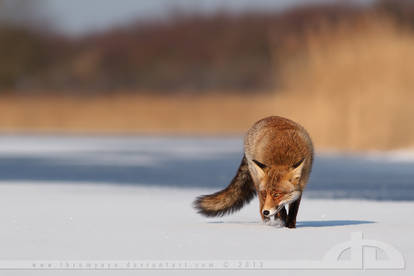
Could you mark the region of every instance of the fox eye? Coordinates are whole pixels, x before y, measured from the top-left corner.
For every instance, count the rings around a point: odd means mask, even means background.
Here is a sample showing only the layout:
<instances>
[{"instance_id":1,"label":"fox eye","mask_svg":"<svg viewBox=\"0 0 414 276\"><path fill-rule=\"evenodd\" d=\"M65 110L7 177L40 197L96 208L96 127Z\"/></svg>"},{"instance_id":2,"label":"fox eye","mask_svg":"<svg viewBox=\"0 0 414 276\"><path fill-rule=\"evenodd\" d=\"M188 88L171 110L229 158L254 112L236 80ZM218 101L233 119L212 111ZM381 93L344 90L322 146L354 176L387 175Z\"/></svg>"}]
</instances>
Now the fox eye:
<instances>
[{"instance_id":1,"label":"fox eye","mask_svg":"<svg viewBox=\"0 0 414 276\"><path fill-rule=\"evenodd\" d=\"M279 193L274 193L273 196L274 197L276 198L277 197L281 194Z\"/></svg>"}]
</instances>

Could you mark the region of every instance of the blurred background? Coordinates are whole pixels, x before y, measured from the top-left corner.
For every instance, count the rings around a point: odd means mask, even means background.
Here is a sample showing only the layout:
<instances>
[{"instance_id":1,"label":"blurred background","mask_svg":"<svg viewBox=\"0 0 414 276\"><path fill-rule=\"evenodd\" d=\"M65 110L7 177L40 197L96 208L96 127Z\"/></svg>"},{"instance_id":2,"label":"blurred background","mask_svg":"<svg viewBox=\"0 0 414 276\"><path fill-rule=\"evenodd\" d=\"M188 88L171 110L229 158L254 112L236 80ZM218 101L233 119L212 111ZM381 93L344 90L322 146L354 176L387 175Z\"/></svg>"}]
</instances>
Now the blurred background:
<instances>
[{"instance_id":1,"label":"blurred background","mask_svg":"<svg viewBox=\"0 0 414 276\"><path fill-rule=\"evenodd\" d=\"M0 0L0 131L7 133L113 133L215 135L242 134L257 119L271 114L286 116L303 124L310 132L318 148L346 150L387 150L414 146L413 102L414 98L414 1L394 0L364 1L275 1L159 0L149 1L73 0Z\"/></svg>"},{"instance_id":2,"label":"blurred background","mask_svg":"<svg viewBox=\"0 0 414 276\"><path fill-rule=\"evenodd\" d=\"M324 260L328 248L348 240L350 232L364 233L367 239L395 246L409 265L414 255L413 224L414 187L414 0L73 0L0 0L0 268L49 269L49 261L86 274L89 268L83 260L100 264L91 269L111 269L120 260L120 268L134 260L146 260L145 270L150 269L147 261L160 260L156 268L168 268L168 260L179 261L178 269L187 268L187 260L201 261L201 269L212 260L239 260L237 268L256 268L259 260ZM249 126L268 115L281 115L297 121L307 129L313 139L316 151L312 173L299 209L298 231L275 231L261 226L257 198L237 214L224 218L206 219L195 212L191 205L196 196L213 193L226 187L234 176L243 156L243 138ZM370 247L357 269L375 268L375 259L392 267L393 254ZM355 261L352 250L341 252L337 260Z\"/></svg>"},{"instance_id":3,"label":"blurred background","mask_svg":"<svg viewBox=\"0 0 414 276\"><path fill-rule=\"evenodd\" d=\"M0 172L0 181L99 183L217 188L226 186L234 174L242 155L242 141L244 133L256 120L269 115L286 116L304 125L314 140L317 156L307 195L317 197L363 198L383 200L414 200L413 170L414 124L414 2L401 0L355 1L311 1L183 0L123 1L101 0L0 0Z\"/></svg>"}]
</instances>

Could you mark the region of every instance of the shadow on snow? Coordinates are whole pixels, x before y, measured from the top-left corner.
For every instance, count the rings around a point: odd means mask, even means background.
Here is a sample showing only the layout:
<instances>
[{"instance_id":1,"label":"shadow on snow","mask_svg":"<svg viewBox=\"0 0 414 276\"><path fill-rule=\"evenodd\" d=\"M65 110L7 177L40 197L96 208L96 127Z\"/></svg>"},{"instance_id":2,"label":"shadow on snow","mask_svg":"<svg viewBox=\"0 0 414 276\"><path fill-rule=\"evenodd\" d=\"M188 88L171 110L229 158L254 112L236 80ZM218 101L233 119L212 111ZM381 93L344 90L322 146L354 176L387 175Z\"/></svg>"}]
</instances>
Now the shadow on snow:
<instances>
[{"instance_id":1,"label":"shadow on snow","mask_svg":"<svg viewBox=\"0 0 414 276\"><path fill-rule=\"evenodd\" d=\"M375 221L359 220L316 220L312 221L298 221L296 226L297 228L318 227L325 227L346 226L354 225L369 224L376 223ZM207 223L214 224L232 224L251 225L255 224L260 225L260 224L265 225L260 221L211 221Z\"/></svg>"}]
</instances>

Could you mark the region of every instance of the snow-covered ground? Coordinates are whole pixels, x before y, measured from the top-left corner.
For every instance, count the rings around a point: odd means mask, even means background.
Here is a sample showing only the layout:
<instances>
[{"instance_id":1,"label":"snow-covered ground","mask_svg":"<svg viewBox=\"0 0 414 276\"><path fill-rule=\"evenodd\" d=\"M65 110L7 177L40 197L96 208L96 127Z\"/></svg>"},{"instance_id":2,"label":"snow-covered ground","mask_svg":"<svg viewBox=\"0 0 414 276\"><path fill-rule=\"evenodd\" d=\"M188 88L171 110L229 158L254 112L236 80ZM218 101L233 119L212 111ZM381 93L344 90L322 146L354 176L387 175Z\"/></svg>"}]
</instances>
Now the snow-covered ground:
<instances>
[{"instance_id":1,"label":"snow-covered ground","mask_svg":"<svg viewBox=\"0 0 414 276\"><path fill-rule=\"evenodd\" d=\"M161 271L170 275L224 273L250 275L252 271L238 270L239 266L256 269L259 274L279 275L308 274L307 268L313 268L313 275L343 275L366 274L378 275L401 274L413 275L414 251L413 230L414 200L414 166L409 152L344 156L337 154L318 154L312 176L299 210L297 229L276 228L261 223L256 199L238 213L225 217L208 219L198 215L190 205L196 196L216 191L226 185L235 172L241 157L241 138L84 137L34 136L0 136L0 270L0 275L86 275L100 273L122 274L138 272L131 270L114 270L122 268L148 268L142 274L159 274L161 270L152 270L152 266L182 269ZM359 246L370 240L392 246L405 259L405 270L361 270L361 261L365 268L375 267L368 255L359 256L346 250L339 255L341 263L327 259L330 249L362 234L364 238ZM355 257L360 263L356 270L325 270L336 265L340 268ZM386 248L372 249L379 261L386 260L393 251ZM398 267L402 264L394 259L387 267ZM60 270L32 270L49 267ZM1 268L26 268L5 271ZM78 270L89 266L90 270ZM275 271L265 268L284 269ZM222 270L230 267L236 270Z\"/></svg>"},{"instance_id":2,"label":"snow-covered ground","mask_svg":"<svg viewBox=\"0 0 414 276\"><path fill-rule=\"evenodd\" d=\"M370 274L383 275L414 272L412 265L414 260L413 223L414 202L384 202L349 200L328 200L304 199L299 212L297 229L278 228L262 224L259 218L257 201L252 202L238 213L227 217L207 219L196 214L190 205L195 196L209 191L197 189L179 189L140 187L61 183L38 184L28 183L0 183L0 266L7 261L16 261L13 266L49 265L77 265L81 263L90 265L116 263L120 266L130 262L131 267L145 265L147 261L163 262L177 265L184 262L190 265L198 262L214 260L219 261L238 260L249 264L273 261L290 261L291 270L274 271L258 270L266 273L281 274L303 273L303 270L294 270L297 260L320 261L329 249L340 243L349 241L352 232L362 232L365 239L380 241L394 246L405 258L406 266L405 270L387 271L372 270ZM342 274L368 273L361 270L334 270ZM68 270L64 273L77 275L86 271ZM332 274L332 269L316 273ZM41 275L46 271L29 271Z\"/></svg>"},{"instance_id":3,"label":"snow-covered ground","mask_svg":"<svg viewBox=\"0 0 414 276\"><path fill-rule=\"evenodd\" d=\"M234 175L242 157L242 137L212 138L192 137L110 136L47 136L37 135L25 136L3 135L0 139L0 181L31 181L43 183L53 181L70 181L76 183L92 182L115 185L136 185L217 189L226 186ZM316 149L316 155L312 173L305 196L315 198L328 198L390 200L414 200L414 155L412 151L399 151L384 153L355 154L325 153Z\"/></svg>"}]
</instances>

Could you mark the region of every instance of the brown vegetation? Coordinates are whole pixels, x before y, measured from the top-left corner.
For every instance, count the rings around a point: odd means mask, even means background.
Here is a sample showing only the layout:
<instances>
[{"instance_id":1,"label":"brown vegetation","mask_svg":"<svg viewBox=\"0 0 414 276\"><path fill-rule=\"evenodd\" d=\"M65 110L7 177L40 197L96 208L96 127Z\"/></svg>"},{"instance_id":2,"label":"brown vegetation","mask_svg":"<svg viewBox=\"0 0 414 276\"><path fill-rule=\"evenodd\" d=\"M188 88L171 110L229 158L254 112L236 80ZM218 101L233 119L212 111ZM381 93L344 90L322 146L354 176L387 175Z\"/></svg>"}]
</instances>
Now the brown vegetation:
<instances>
[{"instance_id":1,"label":"brown vegetation","mask_svg":"<svg viewBox=\"0 0 414 276\"><path fill-rule=\"evenodd\" d=\"M88 94L92 91L97 91L101 94L112 93L117 90L174 92L183 90L195 93L208 93L215 90L237 90L241 92L250 92L258 90L269 90L280 85L278 73L280 69L272 61L272 56L280 54L280 46L285 44L288 37L301 35L311 29L337 24L342 21L351 21L364 14L382 12L406 24L414 24L410 22L414 15L414 5L405 5L405 1L396 1L401 4L386 5L389 1L383 1L375 6L363 8L345 4L337 5L324 4L297 8L283 13L271 12L266 13L248 12L240 14L220 13L207 15L193 14L176 14L163 21L139 22L98 33L75 38L68 38L38 27L31 29L26 25L0 23L0 89L27 91L53 91L53 94L72 94L75 90L80 94Z\"/></svg>"},{"instance_id":2,"label":"brown vegetation","mask_svg":"<svg viewBox=\"0 0 414 276\"><path fill-rule=\"evenodd\" d=\"M414 92L414 53L413 10L403 6L389 5L389 1L384 1L374 9L339 9L333 6L297 9L284 14L261 17L254 15L233 18L216 16L214 24L207 18L178 21L174 24L141 29L131 37L130 30L116 30L103 35L86 38L81 46L66 45L66 39L48 38L48 44L61 45L60 49L74 55L61 56L56 51L44 52L50 57L50 63L32 56L21 58L34 62L46 62L45 71L32 73L33 67L18 66L9 60L15 76L40 76L39 80L54 84L41 90L34 90L35 84L28 90L4 90L0 102L0 130L7 131L93 132L169 134L228 134L243 133L255 120L268 115L282 115L298 121L308 129L318 148L332 148L348 150L389 149L414 146ZM265 31L254 37L260 45L253 43L243 35L252 36L267 21ZM216 39L197 33L198 28L222 35ZM128 50L137 46L144 42L142 53ZM26 80L18 83L28 85L40 82ZM0 69L0 78L10 71ZM101 93L110 86L110 93ZM193 27L189 22L199 22ZM136 79L141 86L133 84ZM269 81L277 86L268 86ZM168 47L163 44L171 40ZM251 22L251 29L246 29ZM131 75L125 74L130 69Z\"/></svg>"},{"instance_id":3,"label":"brown vegetation","mask_svg":"<svg viewBox=\"0 0 414 276\"><path fill-rule=\"evenodd\" d=\"M281 113L297 119L309 128L317 143L326 147L356 150L361 149L385 149L414 146L414 92L414 33L397 25L390 18L376 17L369 17L338 25L333 29L328 27L315 32L307 33L298 48L299 54L283 63L285 91L282 95L278 95L276 101Z\"/></svg>"},{"instance_id":4,"label":"brown vegetation","mask_svg":"<svg viewBox=\"0 0 414 276\"><path fill-rule=\"evenodd\" d=\"M128 93L124 93L111 96L82 98L76 97L41 97L32 98L11 96L0 99L0 125L3 131L14 132L29 132L33 131L50 132L107 133L187 134L238 134L242 132L258 118L274 113L274 103L270 101L268 96L249 97L251 96L226 93L226 95L208 95L192 96L184 95L168 98L161 96L135 95Z\"/></svg>"}]
</instances>

